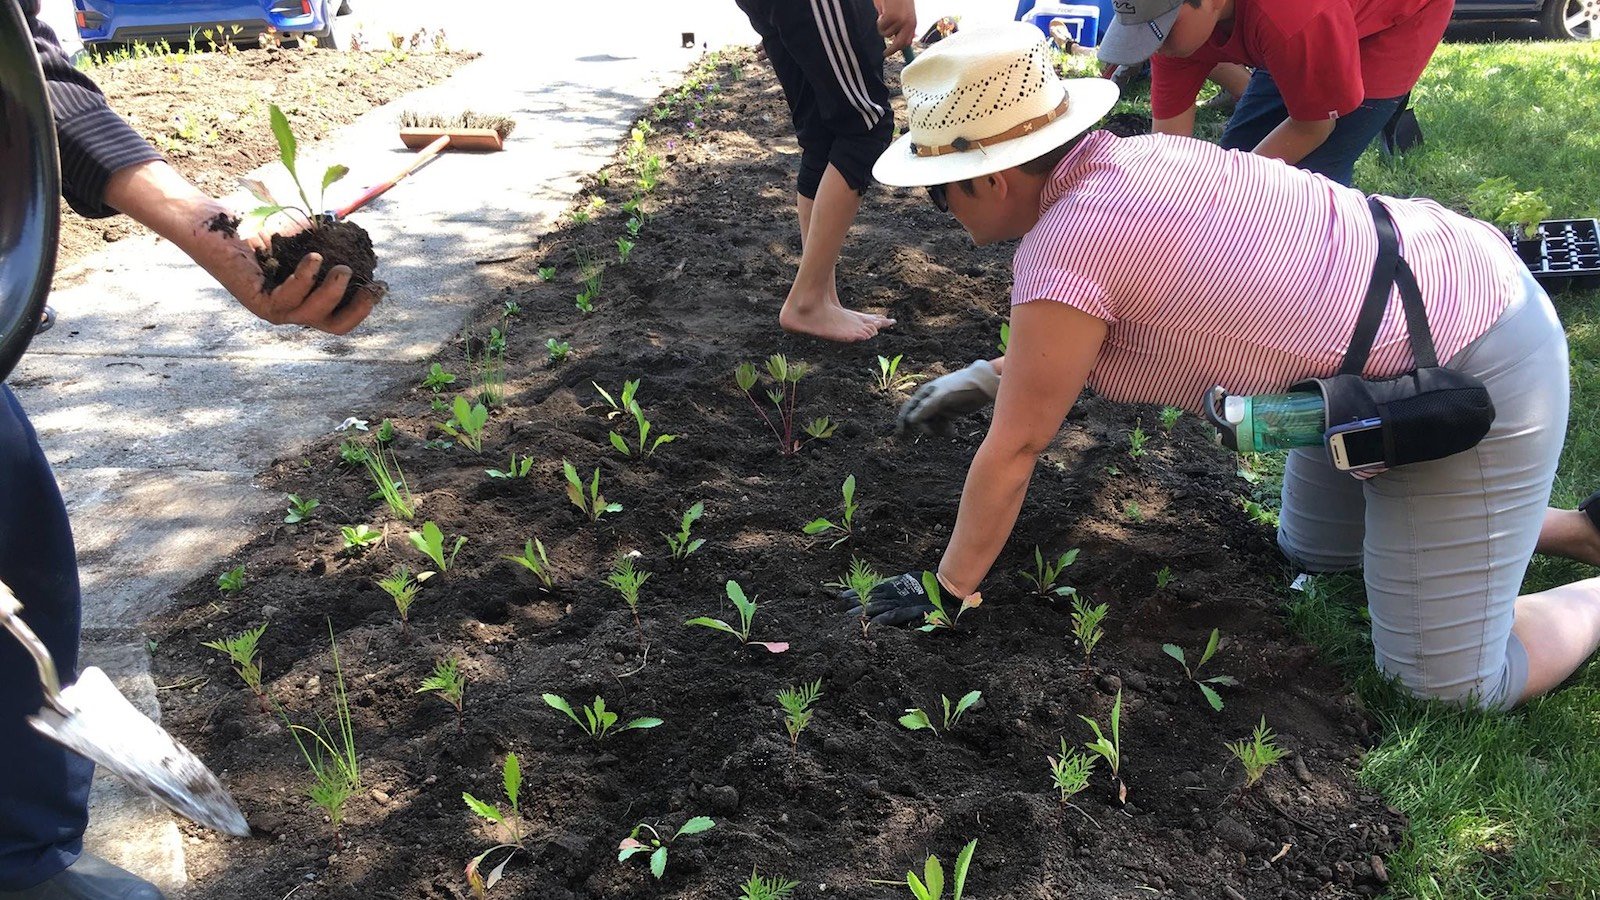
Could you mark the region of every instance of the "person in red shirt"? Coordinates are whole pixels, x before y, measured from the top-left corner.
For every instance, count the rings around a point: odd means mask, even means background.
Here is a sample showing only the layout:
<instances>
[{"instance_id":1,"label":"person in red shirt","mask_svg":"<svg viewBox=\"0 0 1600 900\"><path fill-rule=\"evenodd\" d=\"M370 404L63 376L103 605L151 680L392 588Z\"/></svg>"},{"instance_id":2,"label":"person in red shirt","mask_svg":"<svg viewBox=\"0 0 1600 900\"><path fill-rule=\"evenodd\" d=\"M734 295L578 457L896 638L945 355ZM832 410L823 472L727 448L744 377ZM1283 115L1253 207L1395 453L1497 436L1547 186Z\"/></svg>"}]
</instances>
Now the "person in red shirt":
<instances>
[{"instance_id":1,"label":"person in red shirt","mask_svg":"<svg viewBox=\"0 0 1600 900\"><path fill-rule=\"evenodd\" d=\"M1116 0L1117 14L1098 52L1103 63L1132 64L1152 56L1151 105L1155 132L1191 135L1194 123L1194 100L1209 71L1219 63L1243 63L1256 69L1222 136L1221 146L1278 158L1346 185L1352 182L1354 163L1407 98L1440 41L1453 9L1453 0Z\"/></svg>"}]
</instances>

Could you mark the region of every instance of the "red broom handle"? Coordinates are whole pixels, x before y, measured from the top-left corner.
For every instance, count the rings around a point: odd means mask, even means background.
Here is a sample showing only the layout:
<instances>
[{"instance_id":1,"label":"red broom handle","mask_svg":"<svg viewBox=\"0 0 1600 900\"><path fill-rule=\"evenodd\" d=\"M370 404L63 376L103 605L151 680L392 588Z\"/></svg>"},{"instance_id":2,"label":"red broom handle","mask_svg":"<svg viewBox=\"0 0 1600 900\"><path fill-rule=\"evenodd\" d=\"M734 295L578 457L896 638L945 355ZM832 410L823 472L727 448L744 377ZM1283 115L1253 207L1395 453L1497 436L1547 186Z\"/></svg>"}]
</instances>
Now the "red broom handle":
<instances>
[{"instance_id":1,"label":"red broom handle","mask_svg":"<svg viewBox=\"0 0 1600 900\"><path fill-rule=\"evenodd\" d=\"M450 134L443 134L418 153L405 167L386 181L369 188L349 204L334 211L333 215L336 220L342 220L355 211L380 196L446 148L450 140Z\"/></svg>"}]
</instances>

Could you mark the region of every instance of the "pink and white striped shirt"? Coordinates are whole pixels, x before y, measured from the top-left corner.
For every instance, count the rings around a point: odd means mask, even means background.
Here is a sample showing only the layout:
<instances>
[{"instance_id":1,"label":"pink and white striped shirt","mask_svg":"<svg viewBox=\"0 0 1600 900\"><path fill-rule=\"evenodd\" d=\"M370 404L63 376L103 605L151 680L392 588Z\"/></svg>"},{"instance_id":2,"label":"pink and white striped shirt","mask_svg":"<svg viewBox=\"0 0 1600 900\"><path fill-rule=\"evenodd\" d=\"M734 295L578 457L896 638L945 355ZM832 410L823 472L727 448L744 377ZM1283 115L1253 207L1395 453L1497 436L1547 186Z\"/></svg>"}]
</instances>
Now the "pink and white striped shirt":
<instances>
[{"instance_id":1,"label":"pink and white striped shirt","mask_svg":"<svg viewBox=\"0 0 1600 900\"><path fill-rule=\"evenodd\" d=\"M1114 401L1166 403L1198 412L1202 394L1216 383L1241 394L1281 391L1302 378L1332 375L1343 359L1371 274L1378 243L1364 194L1277 161L1192 139L1161 135L1127 138L1094 131L1056 167L1041 198L1041 219L1017 247L1012 305L1047 299L1066 303L1107 322L1109 329L1087 386ZM1489 328L1522 286L1520 260L1494 227L1450 212L1432 201L1384 199L1422 292L1438 357L1444 362ZM1391 377L1414 367L1398 296L1393 293L1364 373L1369 377Z\"/></svg>"}]
</instances>

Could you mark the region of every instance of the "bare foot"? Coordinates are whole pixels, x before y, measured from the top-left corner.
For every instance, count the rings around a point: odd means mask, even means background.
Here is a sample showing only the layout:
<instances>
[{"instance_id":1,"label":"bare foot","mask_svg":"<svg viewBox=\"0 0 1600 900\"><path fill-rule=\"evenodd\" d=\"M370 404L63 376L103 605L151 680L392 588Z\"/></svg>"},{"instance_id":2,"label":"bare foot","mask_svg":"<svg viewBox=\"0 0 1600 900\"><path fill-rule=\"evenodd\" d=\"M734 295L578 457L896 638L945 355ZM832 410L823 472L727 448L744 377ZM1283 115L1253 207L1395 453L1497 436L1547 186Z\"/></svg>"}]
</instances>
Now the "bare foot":
<instances>
[{"instance_id":1,"label":"bare foot","mask_svg":"<svg viewBox=\"0 0 1600 900\"><path fill-rule=\"evenodd\" d=\"M843 308L836 299L804 310L799 309L791 297L784 305L779 317L780 326L786 331L807 334L824 339L841 342L856 342L872 339L881 329L894 325L896 320L875 314L858 312Z\"/></svg>"},{"instance_id":2,"label":"bare foot","mask_svg":"<svg viewBox=\"0 0 1600 900\"><path fill-rule=\"evenodd\" d=\"M1540 553L1568 558L1593 566L1600 566L1600 532L1584 512L1573 510L1548 509L1544 520L1537 549Z\"/></svg>"}]
</instances>

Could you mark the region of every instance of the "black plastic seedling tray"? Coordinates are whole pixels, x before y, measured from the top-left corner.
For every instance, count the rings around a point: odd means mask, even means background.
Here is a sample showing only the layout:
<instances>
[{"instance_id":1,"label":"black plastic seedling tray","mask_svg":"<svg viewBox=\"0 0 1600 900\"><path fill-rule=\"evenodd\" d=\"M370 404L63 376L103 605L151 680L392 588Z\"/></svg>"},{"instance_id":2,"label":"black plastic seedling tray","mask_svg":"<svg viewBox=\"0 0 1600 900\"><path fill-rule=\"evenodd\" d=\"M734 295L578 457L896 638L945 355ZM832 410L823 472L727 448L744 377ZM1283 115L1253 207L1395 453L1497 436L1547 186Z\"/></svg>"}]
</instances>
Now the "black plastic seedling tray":
<instances>
[{"instance_id":1,"label":"black plastic seedling tray","mask_svg":"<svg viewBox=\"0 0 1600 900\"><path fill-rule=\"evenodd\" d=\"M1541 223L1542 239L1517 242L1518 252L1536 279L1551 293L1572 289L1600 288L1600 220L1586 219L1552 220Z\"/></svg>"}]
</instances>

